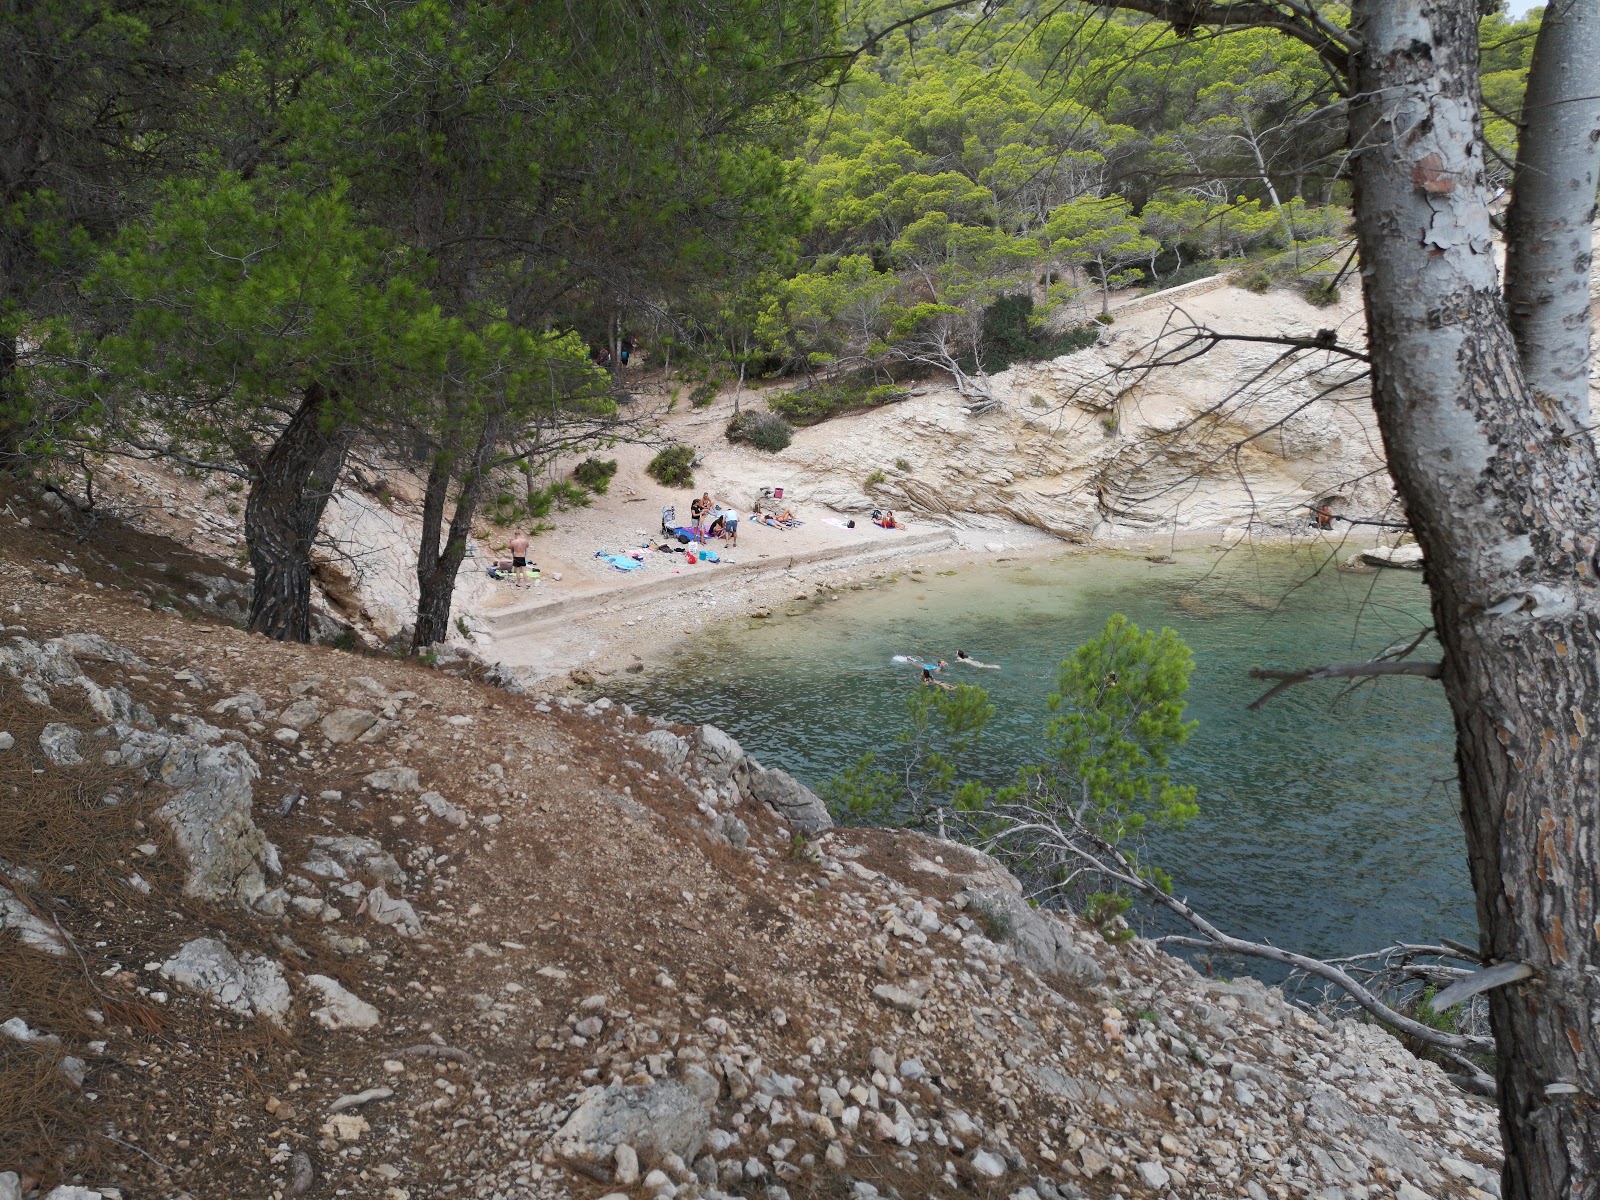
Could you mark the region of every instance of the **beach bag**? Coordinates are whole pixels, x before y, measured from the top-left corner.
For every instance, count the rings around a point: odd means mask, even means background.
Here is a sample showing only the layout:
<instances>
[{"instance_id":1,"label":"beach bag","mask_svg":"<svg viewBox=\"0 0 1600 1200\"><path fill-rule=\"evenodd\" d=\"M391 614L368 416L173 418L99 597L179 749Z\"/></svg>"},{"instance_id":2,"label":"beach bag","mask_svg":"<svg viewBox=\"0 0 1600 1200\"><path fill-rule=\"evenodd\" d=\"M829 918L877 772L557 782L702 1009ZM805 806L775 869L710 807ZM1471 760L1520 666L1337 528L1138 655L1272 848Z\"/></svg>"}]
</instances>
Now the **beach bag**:
<instances>
[{"instance_id":1,"label":"beach bag","mask_svg":"<svg viewBox=\"0 0 1600 1200\"><path fill-rule=\"evenodd\" d=\"M846 527L853 530L856 526L854 519L850 519L847 523Z\"/></svg>"},{"instance_id":2,"label":"beach bag","mask_svg":"<svg viewBox=\"0 0 1600 1200\"><path fill-rule=\"evenodd\" d=\"M690 536L682 533L676 535L678 543L682 545L687 545L692 540Z\"/></svg>"},{"instance_id":3,"label":"beach bag","mask_svg":"<svg viewBox=\"0 0 1600 1200\"><path fill-rule=\"evenodd\" d=\"M784 498L784 488L780 486L773 489L773 498L780 500Z\"/></svg>"}]
</instances>

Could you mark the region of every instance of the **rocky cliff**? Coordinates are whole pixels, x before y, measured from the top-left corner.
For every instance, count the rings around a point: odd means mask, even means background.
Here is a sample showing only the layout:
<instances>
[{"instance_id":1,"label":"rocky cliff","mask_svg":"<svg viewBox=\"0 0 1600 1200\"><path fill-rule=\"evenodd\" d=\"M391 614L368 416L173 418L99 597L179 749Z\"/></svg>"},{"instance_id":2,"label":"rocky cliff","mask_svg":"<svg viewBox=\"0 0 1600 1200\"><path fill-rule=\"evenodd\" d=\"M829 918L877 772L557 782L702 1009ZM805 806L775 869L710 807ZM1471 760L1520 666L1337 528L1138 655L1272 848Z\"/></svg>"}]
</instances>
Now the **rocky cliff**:
<instances>
[{"instance_id":1,"label":"rocky cliff","mask_svg":"<svg viewBox=\"0 0 1600 1200\"><path fill-rule=\"evenodd\" d=\"M1268 342L1190 343L1192 326L1257 336L1310 337L1330 328L1342 346L1360 348L1365 336L1358 309L1353 303L1318 309L1285 291L1258 295L1229 286L1174 296L1145 298L1122 310L1097 346L1052 362L1014 367L992 380L999 406L977 414L951 389L925 384L904 402L802 431L784 454L797 496L847 512L879 506L938 515L957 524L1021 522L1074 541L1141 531L1239 526L1303 527L1311 503L1333 496L1341 511L1378 514L1392 501L1359 362L1330 349L1283 361L1288 347ZM743 461L723 468L730 477L746 470Z\"/></svg>"},{"instance_id":2,"label":"rocky cliff","mask_svg":"<svg viewBox=\"0 0 1600 1200\"><path fill-rule=\"evenodd\" d=\"M1032 911L994 863L950 843L881 831L833 829L805 787L750 760L725 733L661 724L614 704L521 696L413 663L273 642L131 603L111 568L88 581L69 557L83 550L17 497L0 571L0 1197L160 1196L627 1197L981 1196L1025 1200L1212 1197L1439 1200L1495 1194L1495 1115L1372 1026L1313 1017L1257 983L1206 978L1142 941L1111 947L1069 918Z\"/></svg>"}]
</instances>

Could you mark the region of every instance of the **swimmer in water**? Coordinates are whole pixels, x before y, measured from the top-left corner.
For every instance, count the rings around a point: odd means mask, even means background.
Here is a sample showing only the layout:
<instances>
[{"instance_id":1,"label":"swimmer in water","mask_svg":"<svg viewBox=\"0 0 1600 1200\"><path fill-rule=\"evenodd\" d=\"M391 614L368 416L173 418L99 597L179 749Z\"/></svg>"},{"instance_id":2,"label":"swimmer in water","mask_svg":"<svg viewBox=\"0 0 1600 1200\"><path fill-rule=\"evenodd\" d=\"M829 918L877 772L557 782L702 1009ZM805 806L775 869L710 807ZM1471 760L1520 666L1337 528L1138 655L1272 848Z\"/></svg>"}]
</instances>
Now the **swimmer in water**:
<instances>
[{"instance_id":1,"label":"swimmer in water","mask_svg":"<svg viewBox=\"0 0 1600 1200\"><path fill-rule=\"evenodd\" d=\"M963 650L958 650L956 657L957 664L979 669L1000 669L999 665L984 663L972 658Z\"/></svg>"},{"instance_id":2,"label":"swimmer in water","mask_svg":"<svg viewBox=\"0 0 1600 1200\"><path fill-rule=\"evenodd\" d=\"M934 678L932 672L939 668L929 665L925 665L921 674L921 682L925 685L932 686L946 690L954 690L954 685ZM943 667L942 661L939 665Z\"/></svg>"}]
</instances>

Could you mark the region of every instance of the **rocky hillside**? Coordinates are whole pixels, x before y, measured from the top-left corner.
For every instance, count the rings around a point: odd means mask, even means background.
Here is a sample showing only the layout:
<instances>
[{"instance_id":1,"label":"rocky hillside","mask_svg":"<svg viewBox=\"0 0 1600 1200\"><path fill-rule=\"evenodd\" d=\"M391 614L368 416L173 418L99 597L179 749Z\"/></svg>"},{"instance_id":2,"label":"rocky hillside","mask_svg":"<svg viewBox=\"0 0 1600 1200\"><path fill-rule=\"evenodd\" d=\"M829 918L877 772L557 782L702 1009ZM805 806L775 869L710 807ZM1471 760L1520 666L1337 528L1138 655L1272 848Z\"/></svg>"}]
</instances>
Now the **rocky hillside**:
<instances>
[{"instance_id":1,"label":"rocky hillside","mask_svg":"<svg viewBox=\"0 0 1600 1200\"><path fill-rule=\"evenodd\" d=\"M1322 350L1285 365L1282 344L1235 342L1180 350L1194 325L1249 335L1308 337L1331 327L1344 347L1361 347L1365 334L1357 304L1316 309L1290 292L1255 293L1206 281L1203 290L1140 299L1123 308L1099 345L1052 362L1019 366L994 377L997 408L975 415L954 391L929 384L903 403L802 431L784 454L800 497L847 512L877 505L943 517L957 524L1021 522L1075 542L1135 532L1249 526L1303 527L1312 502L1337 496L1340 511L1377 514L1391 499L1360 363ZM1145 371L1142 366L1163 353L1182 364ZM724 470L732 478L749 468L738 456Z\"/></svg>"},{"instance_id":2,"label":"rocky hillside","mask_svg":"<svg viewBox=\"0 0 1600 1200\"><path fill-rule=\"evenodd\" d=\"M613 704L521 696L417 663L265 641L223 624L140 605L41 509L15 496L0 552L0 1200L174 1197L690 1197L1281 1198L1481 1198L1498 1190L1495 1115L1372 1026L1315 1019L1254 982L1205 978L1142 941L1113 948L1067 918L1032 911L992 861L922 836L832 828L809 791L752 761L722 732L665 725Z\"/></svg>"}]
</instances>

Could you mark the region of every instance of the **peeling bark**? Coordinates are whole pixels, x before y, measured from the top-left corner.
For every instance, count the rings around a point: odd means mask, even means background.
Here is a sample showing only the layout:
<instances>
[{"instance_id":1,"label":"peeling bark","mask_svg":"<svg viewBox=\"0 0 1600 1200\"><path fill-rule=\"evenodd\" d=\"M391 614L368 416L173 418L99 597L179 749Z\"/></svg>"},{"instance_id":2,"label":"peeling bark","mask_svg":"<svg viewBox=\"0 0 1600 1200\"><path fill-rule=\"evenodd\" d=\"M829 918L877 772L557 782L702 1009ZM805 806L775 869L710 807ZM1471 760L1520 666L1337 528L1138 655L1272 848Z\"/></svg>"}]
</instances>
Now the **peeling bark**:
<instances>
[{"instance_id":1,"label":"peeling bark","mask_svg":"<svg viewBox=\"0 0 1600 1200\"><path fill-rule=\"evenodd\" d=\"M1576 1200L1600 1195L1600 933L1596 881L1600 868L1600 764L1590 716L1600 710L1600 596L1594 563L1600 506L1593 442L1562 437L1565 413L1539 399L1525 377L1500 294L1490 236L1477 92L1476 7L1466 0L1364 0L1352 28L1362 44L1351 60L1352 169L1373 371L1373 397L1392 473L1425 553L1436 627L1444 649L1442 680L1454 713L1462 808L1485 959L1531 964L1535 977L1490 993L1505 1157L1505 1200Z\"/></svg>"},{"instance_id":2,"label":"peeling bark","mask_svg":"<svg viewBox=\"0 0 1600 1200\"><path fill-rule=\"evenodd\" d=\"M1593 0L1557 0L1547 6L1535 47L1522 114L1515 187L1507 219L1506 304L1529 388L1566 411L1570 431L1590 426L1589 377L1591 310L1589 279L1597 189L1600 185L1600 5Z\"/></svg>"}]
</instances>

